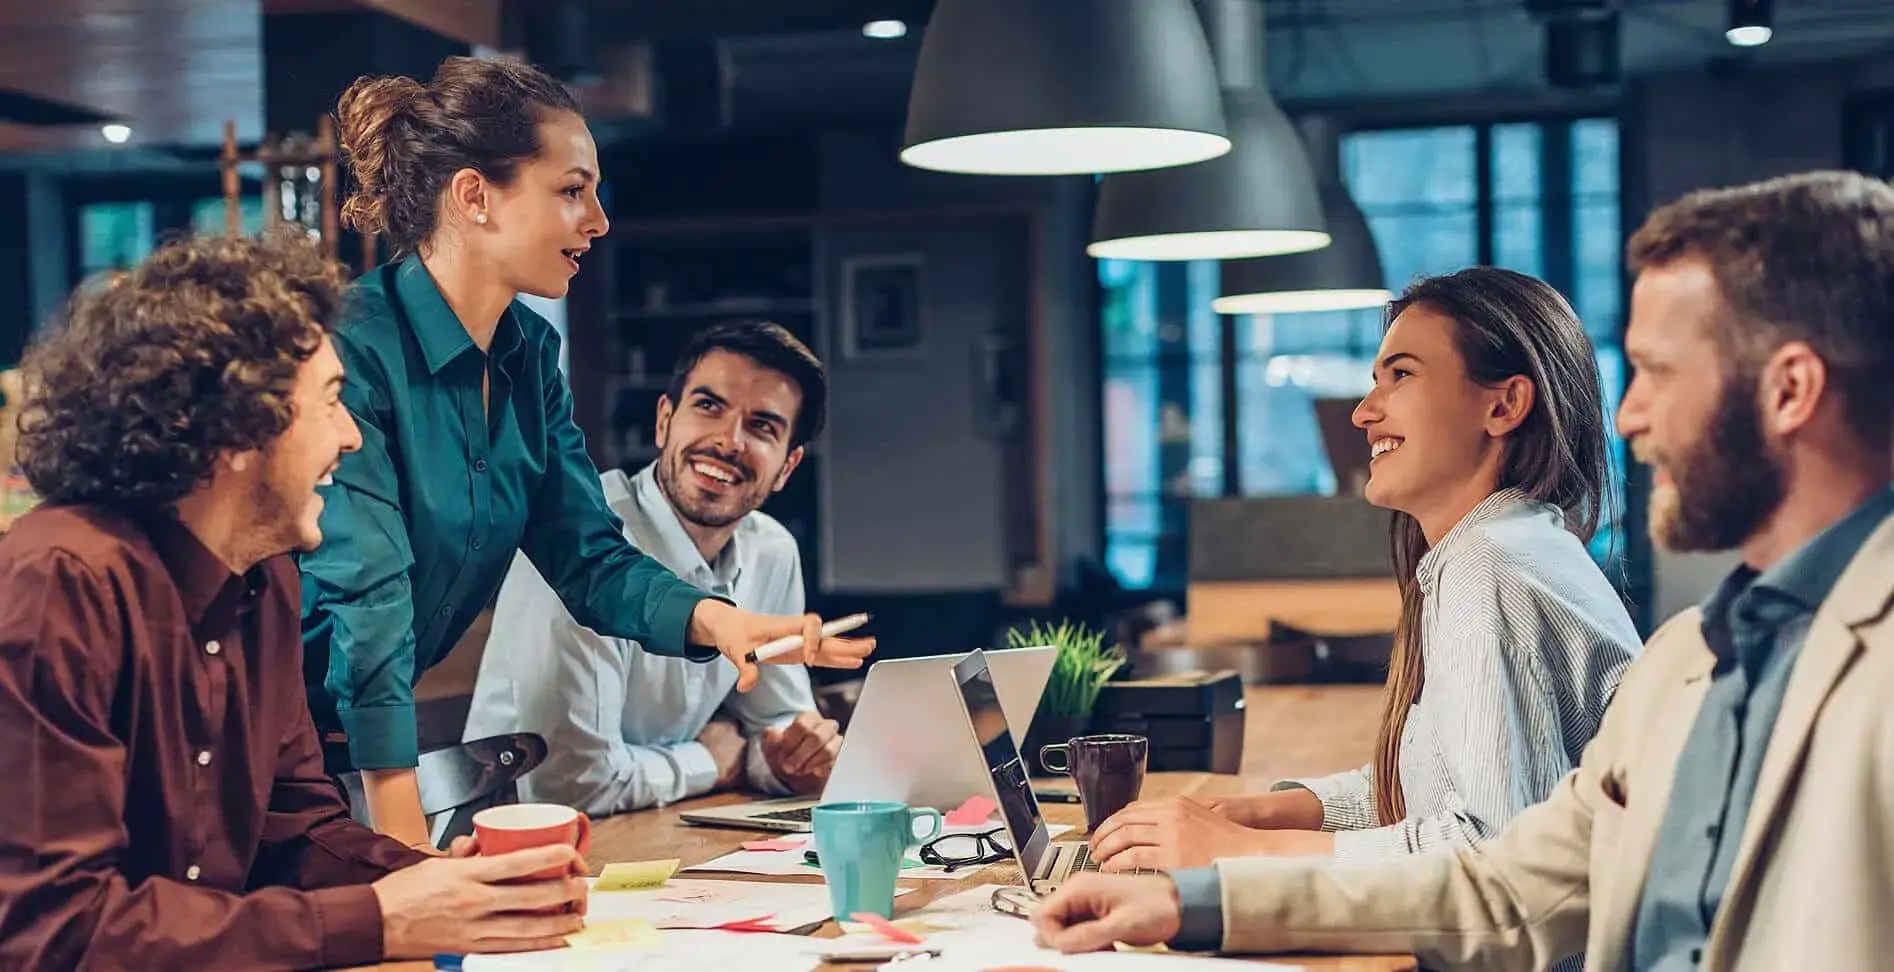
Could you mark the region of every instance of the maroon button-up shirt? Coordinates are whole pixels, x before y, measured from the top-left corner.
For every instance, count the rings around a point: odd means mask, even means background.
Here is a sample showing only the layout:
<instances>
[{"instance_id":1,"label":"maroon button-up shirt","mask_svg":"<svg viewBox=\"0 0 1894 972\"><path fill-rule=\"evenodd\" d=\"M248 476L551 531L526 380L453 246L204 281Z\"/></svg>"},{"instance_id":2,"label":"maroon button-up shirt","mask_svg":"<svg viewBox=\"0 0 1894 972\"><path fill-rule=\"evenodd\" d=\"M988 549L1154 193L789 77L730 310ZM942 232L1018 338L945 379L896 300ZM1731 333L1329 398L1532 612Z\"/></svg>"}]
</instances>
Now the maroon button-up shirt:
<instances>
[{"instance_id":1,"label":"maroon button-up shirt","mask_svg":"<svg viewBox=\"0 0 1894 972\"><path fill-rule=\"evenodd\" d=\"M368 963L382 959L381 915L370 882L423 856L352 822L324 766L306 705L300 659L300 595L297 568L283 555L237 577L176 520L163 515L136 516L94 507L42 507L21 518L0 542L0 969L291 968Z\"/></svg>"}]
</instances>

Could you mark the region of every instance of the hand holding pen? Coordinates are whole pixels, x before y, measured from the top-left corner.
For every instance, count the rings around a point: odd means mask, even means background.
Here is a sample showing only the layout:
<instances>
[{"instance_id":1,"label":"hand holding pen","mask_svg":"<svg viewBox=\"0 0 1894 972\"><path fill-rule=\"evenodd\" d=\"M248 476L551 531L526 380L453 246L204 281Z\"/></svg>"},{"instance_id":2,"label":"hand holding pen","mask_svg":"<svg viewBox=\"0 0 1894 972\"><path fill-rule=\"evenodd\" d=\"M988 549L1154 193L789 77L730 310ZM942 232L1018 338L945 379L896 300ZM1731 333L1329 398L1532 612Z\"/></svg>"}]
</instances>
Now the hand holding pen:
<instances>
[{"instance_id":1,"label":"hand holding pen","mask_svg":"<svg viewBox=\"0 0 1894 972\"><path fill-rule=\"evenodd\" d=\"M868 616L861 613L824 624L818 616L810 613L799 618L753 614L718 600L706 599L696 606L689 625L689 642L698 645L712 645L738 669L738 691L748 691L756 681L759 663L800 663L822 667L852 669L861 667L875 648L875 638L843 638L838 636L866 624Z\"/></svg>"}]
</instances>

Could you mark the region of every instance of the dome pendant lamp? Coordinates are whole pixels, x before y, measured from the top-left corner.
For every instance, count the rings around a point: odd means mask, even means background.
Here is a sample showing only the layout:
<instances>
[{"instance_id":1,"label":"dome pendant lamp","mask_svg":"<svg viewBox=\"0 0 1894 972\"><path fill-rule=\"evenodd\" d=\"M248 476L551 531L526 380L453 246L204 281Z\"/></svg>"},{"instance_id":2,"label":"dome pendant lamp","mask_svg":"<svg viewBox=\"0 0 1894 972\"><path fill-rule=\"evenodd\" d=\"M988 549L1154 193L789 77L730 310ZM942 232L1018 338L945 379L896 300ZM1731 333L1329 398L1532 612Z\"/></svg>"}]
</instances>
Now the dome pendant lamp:
<instances>
[{"instance_id":1,"label":"dome pendant lamp","mask_svg":"<svg viewBox=\"0 0 1894 972\"><path fill-rule=\"evenodd\" d=\"M948 172L1005 175L1068 175L1144 170L1197 163L1229 152L1230 140L1206 40L1190 0L939 0L925 30L909 104L901 161L919 168Z\"/></svg>"},{"instance_id":2,"label":"dome pendant lamp","mask_svg":"<svg viewBox=\"0 0 1894 972\"><path fill-rule=\"evenodd\" d=\"M1330 241L1314 175L1302 140L1269 93L1263 66L1265 9L1262 0L1202 0L1204 23L1214 54L1233 146L1228 154L1195 165L1106 176L1099 184L1090 255L1100 259L1155 260L1231 259L1300 252L1327 246Z\"/></svg>"},{"instance_id":3,"label":"dome pendant lamp","mask_svg":"<svg viewBox=\"0 0 1894 972\"><path fill-rule=\"evenodd\" d=\"M1221 265L1222 295L1213 302L1213 309L1220 314L1264 314L1356 309L1382 306L1391 298L1371 231L1364 216L1343 185L1340 162L1340 134L1327 119L1306 115L1298 124L1315 170L1318 189L1331 242L1328 247L1300 253L1225 262Z\"/></svg>"}]
</instances>

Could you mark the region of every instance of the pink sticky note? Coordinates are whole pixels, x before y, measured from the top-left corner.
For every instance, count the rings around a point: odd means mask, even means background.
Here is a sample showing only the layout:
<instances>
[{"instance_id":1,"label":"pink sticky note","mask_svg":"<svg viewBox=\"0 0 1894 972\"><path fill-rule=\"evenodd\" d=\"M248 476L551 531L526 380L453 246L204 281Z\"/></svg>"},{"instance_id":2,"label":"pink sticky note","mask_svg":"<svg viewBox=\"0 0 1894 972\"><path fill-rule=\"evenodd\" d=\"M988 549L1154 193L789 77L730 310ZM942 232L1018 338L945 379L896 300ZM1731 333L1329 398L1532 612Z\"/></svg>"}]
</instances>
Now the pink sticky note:
<instances>
[{"instance_id":1,"label":"pink sticky note","mask_svg":"<svg viewBox=\"0 0 1894 972\"><path fill-rule=\"evenodd\" d=\"M975 826L986 822L998 807L996 802L985 796L975 795L970 797L957 808L945 815L944 822L949 826Z\"/></svg>"},{"instance_id":2,"label":"pink sticky note","mask_svg":"<svg viewBox=\"0 0 1894 972\"><path fill-rule=\"evenodd\" d=\"M799 849L805 846L807 839L799 838L779 838L775 839L746 841L742 845L743 849L749 851L787 851Z\"/></svg>"},{"instance_id":3,"label":"pink sticky note","mask_svg":"<svg viewBox=\"0 0 1894 972\"><path fill-rule=\"evenodd\" d=\"M924 942L922 938L897 926L880 915L868 912L856 912L848 916L854 921L865 924L884 937L894 942L906 944L917 944Z\"/></svg>"}]
</instances>

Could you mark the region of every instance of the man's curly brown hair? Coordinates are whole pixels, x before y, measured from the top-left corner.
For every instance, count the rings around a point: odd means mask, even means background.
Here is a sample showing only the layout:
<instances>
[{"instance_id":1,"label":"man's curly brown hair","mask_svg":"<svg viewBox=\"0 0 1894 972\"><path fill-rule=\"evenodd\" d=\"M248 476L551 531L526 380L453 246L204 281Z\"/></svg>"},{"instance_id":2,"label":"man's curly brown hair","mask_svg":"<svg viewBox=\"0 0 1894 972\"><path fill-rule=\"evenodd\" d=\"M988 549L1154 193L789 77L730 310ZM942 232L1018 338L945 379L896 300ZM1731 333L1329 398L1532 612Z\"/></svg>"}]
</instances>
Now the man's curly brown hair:
<instances>
[{"instance_id":1,"label":"man's curly brown hair","mask_svg":"<svg viewBox=\"0 0 1894 972\"><path fill-rule=\"evenodd\" d=\"M263 238L202 237L165 244L135 268L98 287L81 288L63 321L33 345L25 359L27 399L20 421L19 451L23 469L34 490L49 504L160 505L176 502L209 478L219 453L262 448L286 430L294 418L292 393L299 368L320 346L336 315L344 286L343 274L306 235L287 229Z\"/></svg>"}]
</instances>

